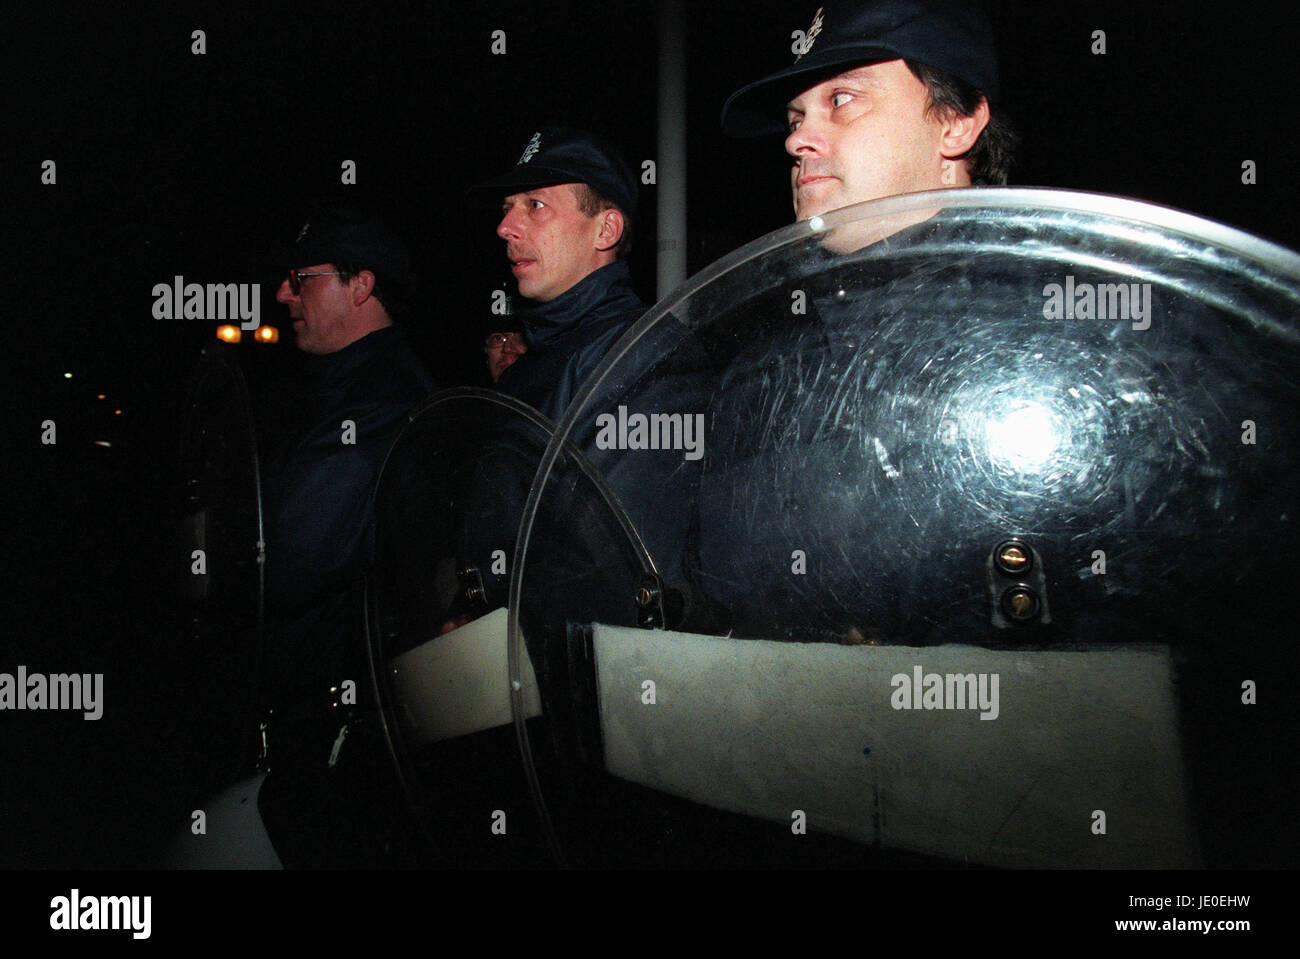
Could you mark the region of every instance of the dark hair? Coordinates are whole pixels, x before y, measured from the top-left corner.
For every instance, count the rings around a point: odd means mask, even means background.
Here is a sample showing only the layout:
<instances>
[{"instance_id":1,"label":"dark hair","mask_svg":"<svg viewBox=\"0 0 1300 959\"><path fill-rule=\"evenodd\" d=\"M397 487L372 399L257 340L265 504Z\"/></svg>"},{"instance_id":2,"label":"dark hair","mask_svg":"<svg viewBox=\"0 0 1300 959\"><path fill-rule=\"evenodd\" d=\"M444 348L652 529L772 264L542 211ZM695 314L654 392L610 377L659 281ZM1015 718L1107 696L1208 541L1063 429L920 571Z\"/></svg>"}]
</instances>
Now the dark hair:
<instances>
[{"instance_id":1,"label":"dark hair","mask_svg":"<svg viewBox=\"0 0 1300 959\"><path fill-rule=\"evenodd\" d=\"M365 269L371 272L375 279L371 295L380 302L391 319L395 320L408 309L410 291L400 284L396 284L376 271L349 261L334 260L332 265L340 274L338 281L345 284Z\"/></svg>"},{"instance_id":2,"label":"dark hair","mask_svg":"<svg viewBox=\"0 0 1300 959\"><path fill-rule=\"evenodd\" d=\"M574 190L580 212L587 217L592 217L607 209L617 209L624 216L624 230L615 249L616 258L625 259L631 253L633 238L633 223L628 213L588 184L578 183Z\"/></svg>"},{"instance_id":3,"label":"dark hair","mask_svg":"<svg viewBox=\"0 0 1300 959\"><path fill-rule=\"evenodd\" d=\"M1020 138L1004 114L990 105L989 122L969 151L963 157L972 181L982 180L991 185L1005 185ZM982 92L967 82L937 68L911 60L904 60L907 67L927 88L928 96L927 115L938 116L950 111L960 116L971 116L986 97Z\"/></svg>"}]
</instances>

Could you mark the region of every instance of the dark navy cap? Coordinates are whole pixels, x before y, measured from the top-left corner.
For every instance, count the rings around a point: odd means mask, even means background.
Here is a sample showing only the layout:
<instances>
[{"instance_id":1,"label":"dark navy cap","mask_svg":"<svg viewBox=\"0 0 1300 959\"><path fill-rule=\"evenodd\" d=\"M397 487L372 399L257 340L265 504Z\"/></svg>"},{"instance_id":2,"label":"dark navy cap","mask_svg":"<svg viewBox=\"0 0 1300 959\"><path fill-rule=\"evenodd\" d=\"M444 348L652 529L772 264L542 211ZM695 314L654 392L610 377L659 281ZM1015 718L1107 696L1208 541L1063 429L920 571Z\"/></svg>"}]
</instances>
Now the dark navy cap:
<instances>
[{"instance_id":1,"label":"dark navy cap","mask_svg":"<svg viewBox=\"0 0 1300 959\"><path fill-rule=\"evenodd\" d=\"M511 332L525 333L526 329L521 316L516 312L505 315L490 315L480 320L478 325L481 335L485 337L494 333L502 332L506 333Z\"/></svg>"},{"instance_id":2,"label":"dark navy cap","mask_svg":"<svg viewBox=\"0 0 1300 959\"><path fill-rule=\"evenodd\" d=\"M515 166L509 173L471 187L466 194L474 205L498 206L503 197L530 189L566 183L586 183L630 216L636 214L637 182L631 167L608 141L587 132L563 127L545 126L532 135Z\"/></svg>"},{"instance_id":3,"label":"dark navy cap","mask_svg":"<svg viewBox=\"0 0 1300 959\"><path fill-rule=\"evenodd\" d=\"M784 107L793 96L819 81L813 75L828 77L856 66L900 58L916 61L944 71L976 87L992 103L997 97L998 75L996 53L991 27L981 7L969 0L861 0L857 2L827 3L817 11L793 65L734 92L723 107L722 129L732 136L752 136L786 131Z\"/></svg>"},{"instance_id":4,"label":"dark navy cap","mask_svg":"<svg viewBox=\"0 0 1300 959\"><path fill-rule=\"evenodd\" d=\"M392 284L407 286L411 280L410 254L405 244L373 211L347 206L330 206L313 213L299 231L293 244L280 254L283 268L297 268L324 263L345 262L370 271Z\"/></svg>"}]
</instances>

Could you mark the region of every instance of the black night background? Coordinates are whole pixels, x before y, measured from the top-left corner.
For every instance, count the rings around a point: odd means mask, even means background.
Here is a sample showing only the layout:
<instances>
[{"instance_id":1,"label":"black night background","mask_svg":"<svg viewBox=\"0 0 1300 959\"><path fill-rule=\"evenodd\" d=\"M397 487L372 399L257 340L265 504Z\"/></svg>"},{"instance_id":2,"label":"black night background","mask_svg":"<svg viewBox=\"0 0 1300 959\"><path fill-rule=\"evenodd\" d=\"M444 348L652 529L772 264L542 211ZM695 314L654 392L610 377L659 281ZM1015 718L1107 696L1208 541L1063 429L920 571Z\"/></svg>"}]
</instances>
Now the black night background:
<instances>
[{"instance_id":1,"label":"black night background","mask_svg":"<svg viewBox=\"0 0 1300 959\"><path fill-rule=\"evenodd\" d=\"M264 262L271 250L291 241L309 207L336 198L378 204L411 243L422 293L409 330L441 386L483 384L480 322L509 273L493 215L466 206L465 187L509 169L538 124L555 121L602 131L637 165L656 156L656 11L654 2L435 2L390 9L365 4L85 6L69 16L41 4L8 13L2 39L7 81L5 187L10 450L7 602L0 668L106 673L104 718L7 712L0 721L0 868L103 869L150 867L194 804L204 765L202 734L185 705L202 684L169 595L180 415L201 346L214 335L212 322L153 319L151 288L180 274L188 282L260 282L262 323L275 325L285 313L273 296L281 277ZM1298 249L1295 108L1297 30L1258 5L1108 2L1026 3L992 3L1002 62L1002 103L1024 140L1011 182L1129 196L1182 209ZM817 3L721 0L686 4L689 274L792 219L781 139L731 141L718 130L720 108L729 92L788 62L791 30L806 28ZM632 273L644 300L655 300L655 186L643 186ZM239 346L267 377L292 358L288 329L281 344ZM39 442L44 420L57 422L57 445ZM1089 52L1095 30L1105 30L1106 54ZM494 30L506 32L506 55L491 52ZM339 182L346 160L356 163L356 185ZM195 29L206 34L206 54L190 52ZM41 182L46 159L56 162L56 183ZM1255 162L1257 183L1241 182L1247 160Z\"/></svg>"}]
</instances>

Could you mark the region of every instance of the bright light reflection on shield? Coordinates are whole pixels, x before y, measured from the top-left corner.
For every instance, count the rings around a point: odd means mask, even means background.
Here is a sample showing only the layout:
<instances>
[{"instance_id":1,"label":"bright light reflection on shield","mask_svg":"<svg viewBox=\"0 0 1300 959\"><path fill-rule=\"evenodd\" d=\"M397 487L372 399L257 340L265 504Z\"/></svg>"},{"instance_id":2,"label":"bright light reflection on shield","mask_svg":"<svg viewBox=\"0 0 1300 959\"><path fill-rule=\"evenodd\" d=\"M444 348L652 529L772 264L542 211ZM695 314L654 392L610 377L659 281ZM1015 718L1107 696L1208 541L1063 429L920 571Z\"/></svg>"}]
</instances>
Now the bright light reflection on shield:
<instances>
[{"instance_id":1,"label":"bright light reflection on shield","mask_svg":"<svg viewBox=\"0 0 1300 959\"><path fill-rule=\"evenodd\" d=\"M1283 864L1296 850L1294 823L1284 804L1296 775L1269 758L1297 729L1284 692L1266 705L1253 686L1293 668L1296 597L1300 390L1300 257L1254 237L1180 212L1116 198L1042 190L985 188L889 198L779 230L721 260L657 306L617 345L564 416L531 489L511 585L512 677L545 633L541 694L560 672L573 689L555 774L532 783L570 860L589 862L596 831L644 864L777 864L795 862L875 863L890 849L936 861L1019 867L1121 868ZM584 543L583 502L555 486L563 446L580 452L602 475L651 555L657 580L634 562L608 566ZM584 560L603 570L602 589L643 602L641 622L607 621L572 580ZM620 793L613 816L572 803L576 782L585 793Z\"/></svg>"}]
</instances>

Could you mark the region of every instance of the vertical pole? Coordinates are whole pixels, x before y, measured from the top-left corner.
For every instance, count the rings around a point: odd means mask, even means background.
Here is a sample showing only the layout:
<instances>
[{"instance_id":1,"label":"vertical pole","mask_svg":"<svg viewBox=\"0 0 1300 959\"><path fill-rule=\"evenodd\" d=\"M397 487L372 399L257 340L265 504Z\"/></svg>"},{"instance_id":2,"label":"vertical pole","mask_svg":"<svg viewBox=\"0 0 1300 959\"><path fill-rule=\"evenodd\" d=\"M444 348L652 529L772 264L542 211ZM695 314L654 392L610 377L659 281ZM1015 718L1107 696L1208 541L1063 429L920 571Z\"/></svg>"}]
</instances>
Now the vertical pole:
<instances>
[{"instance_id":1,"label":"vertical pole","mask_svg":"<svg viewBox=\"0 0 1300 959\"><path fill-rule=\"evenodd\" d=\"M656 185L658 234L657 255L657 299L661 299L684 281L687 275L686 198L687 194L685 36L682 14L682 0L661 0L659 22L658 156L656 160Z\"/></svg>"}]
</instances>

